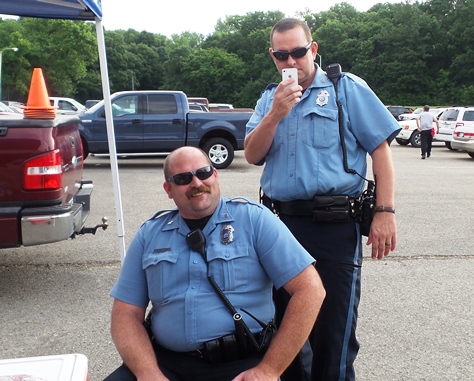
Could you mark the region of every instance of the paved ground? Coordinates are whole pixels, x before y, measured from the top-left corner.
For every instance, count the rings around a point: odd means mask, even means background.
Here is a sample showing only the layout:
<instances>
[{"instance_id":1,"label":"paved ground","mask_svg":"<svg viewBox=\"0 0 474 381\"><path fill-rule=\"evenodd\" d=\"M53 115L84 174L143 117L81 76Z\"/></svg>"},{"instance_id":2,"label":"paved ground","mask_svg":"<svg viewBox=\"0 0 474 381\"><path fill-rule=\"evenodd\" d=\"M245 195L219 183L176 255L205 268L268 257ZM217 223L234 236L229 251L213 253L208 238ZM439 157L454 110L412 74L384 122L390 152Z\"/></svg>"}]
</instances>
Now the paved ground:
<instances>
[{"instance_id":1,"label":"paved ground","mask_svg":"<svg viewBox=\"0 0 474 381\"><path fill-rule=\"evenodd\" d=\"M449 151L440 144L435 147L432 158L421 161L419 149L398 146L395 142L393 149L397 178L397 216L399 239L397 250L384 261L374 261L367 257L363 267L363 287L358 332L362 348L356 363L358 380L382 381L407 380L474 380L474 249L472 212L474 160L463 153ZM86 176L94 181L93 205L89 225L99 223L102 216L109 216L110 227L107 231L56 244L0 251L0 359L80 352L89 358L89 381L101 380L121 362L109 336L109 318L111 303L108 293L120 269L120 261L109 158L91 157L86 162ZM127 245L141 223L156 211L172 205L161 189L163 157L119 159L119 167L126 240ZM243 195L257 199L260 168L247 165L240 151L229 169L219 171L223 195Z\"/></svg>"}]
</instances>

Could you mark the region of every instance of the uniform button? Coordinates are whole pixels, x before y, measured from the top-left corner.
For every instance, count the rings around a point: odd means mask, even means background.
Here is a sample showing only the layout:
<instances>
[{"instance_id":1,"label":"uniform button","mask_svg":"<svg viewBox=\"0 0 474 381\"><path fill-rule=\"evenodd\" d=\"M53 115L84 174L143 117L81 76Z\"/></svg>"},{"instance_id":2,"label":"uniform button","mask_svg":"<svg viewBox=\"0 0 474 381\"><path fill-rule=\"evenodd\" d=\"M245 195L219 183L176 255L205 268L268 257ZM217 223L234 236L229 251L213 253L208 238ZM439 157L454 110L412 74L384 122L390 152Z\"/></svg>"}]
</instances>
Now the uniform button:
<instances>
[{"instance_id":1,"label":"uniform button","mask_svg":"<svg viewBox=\"0 0 474 381\"><path fill-rule=\"evenodd\" d=\"M288 176L293 177L293 174L292 173Z\"/></svg>"},{"instance_id":2,"label":"uniform button","mask_svg":"<svg viewBox=\"0 0 474 381\"><path fill-rule=\"evenodd\" d=\"M197 260L193 260L193 263L196 264L197 264Z\"/></svg>"},{"instance_id":3,"label":"uniform button","mask_svg":"<svg viewBox=\"0 0 474 381\"><path fill-rule=\"evenodd\" d=\"M291 153L290 156L294 156L294 153Z\"/></svg>"},{"instance_id":4,"label":"uniform button","mask_svg":"<svg viewBox=\"0 0 474 381\"><path fill-rule=\"evenodd\" d=\"M188 312L188 315L192 315L193 311L192 310L188 310L187 314Z\"/></svg>"},{"instance_id":5,"label":"uniform button","mask_svg":"<svg viewBox=\"0 0 474 381\"><path fill-rule=\"evenodd\" d=\"M196 287L194 286L190 287L193 289L196 289Z\"/></svg>"}]
</instances>

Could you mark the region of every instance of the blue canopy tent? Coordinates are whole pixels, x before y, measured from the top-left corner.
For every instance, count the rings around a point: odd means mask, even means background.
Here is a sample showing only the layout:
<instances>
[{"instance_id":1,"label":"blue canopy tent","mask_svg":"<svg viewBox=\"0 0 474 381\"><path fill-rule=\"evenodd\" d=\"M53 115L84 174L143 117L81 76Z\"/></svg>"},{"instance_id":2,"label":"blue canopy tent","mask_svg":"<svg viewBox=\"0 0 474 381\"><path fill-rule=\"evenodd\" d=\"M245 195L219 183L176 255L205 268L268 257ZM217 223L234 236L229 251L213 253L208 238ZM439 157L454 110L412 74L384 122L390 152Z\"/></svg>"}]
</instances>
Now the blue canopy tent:
<instances>
[{"instance_id":1,"label":"blue canopy tent","mask_svg":"<svg viewBox=\"0 0 474 381\"><path fill-rule=\"evenodd\" d=\"M106 122L113 183L117 225L121 259L123 261L125 254L124 226L117 160L114 129L110 97L110 89L105 48L104 32L102 26L102 11L101 0L0 0L0 14L28 17L78 20L95 21L96 27L103 93L105 105Z\"/></svg>"}]
</instances>

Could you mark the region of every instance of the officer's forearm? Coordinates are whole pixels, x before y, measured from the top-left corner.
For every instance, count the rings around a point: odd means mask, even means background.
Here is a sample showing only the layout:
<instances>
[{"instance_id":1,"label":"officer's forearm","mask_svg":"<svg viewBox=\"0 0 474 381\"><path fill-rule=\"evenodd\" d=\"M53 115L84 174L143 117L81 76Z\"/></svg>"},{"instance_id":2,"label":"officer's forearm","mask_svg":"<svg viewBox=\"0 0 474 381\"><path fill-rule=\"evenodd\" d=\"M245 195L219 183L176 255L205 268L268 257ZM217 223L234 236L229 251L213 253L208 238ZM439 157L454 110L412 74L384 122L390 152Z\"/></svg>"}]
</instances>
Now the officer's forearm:
<instances>
[{"instance_id":1,"label":"officer's forearm","mask_svg":"<svg viewBox=\"0 0 474 381\"><path fill-rule=\"evenodd\" d=\"M167 379L159 369L152 345L147 333L143 325L143 317L144 313L138 314L135 306L131 306L116 300L112 312L111 334L116 347L124 362L137 378L137 380L150 380L163 381Z\"/></svg>"},{"instance_id":2,"label":"officer's forearm","mask_svg":"<svg viewBox=\"0 0 474 381\"><path fill-rule=\"evenodd\" d=\"M311 265L291 281L285 285L285 289L290 293L291 297L285 312L283 319L276 335L262 361L257 367L265 369L265 373L280 376L289 365L302 347L313 327L323 301L325 296L325 291L320 278L313 266Z\"/></svg>"},{"instance_id":3,"label":"officer's forearm","mask_svg":"<svg viewBox=\"0 0 474 381\"><path fill-rule=\"evenodd\" d=\"M244 147L245 158L249 164L255 164L261 161L265 157L271 146L276 129L280 120L274 117L270 113L265 116L257 127L245 138Z\"/></svg>"}]
</instances>

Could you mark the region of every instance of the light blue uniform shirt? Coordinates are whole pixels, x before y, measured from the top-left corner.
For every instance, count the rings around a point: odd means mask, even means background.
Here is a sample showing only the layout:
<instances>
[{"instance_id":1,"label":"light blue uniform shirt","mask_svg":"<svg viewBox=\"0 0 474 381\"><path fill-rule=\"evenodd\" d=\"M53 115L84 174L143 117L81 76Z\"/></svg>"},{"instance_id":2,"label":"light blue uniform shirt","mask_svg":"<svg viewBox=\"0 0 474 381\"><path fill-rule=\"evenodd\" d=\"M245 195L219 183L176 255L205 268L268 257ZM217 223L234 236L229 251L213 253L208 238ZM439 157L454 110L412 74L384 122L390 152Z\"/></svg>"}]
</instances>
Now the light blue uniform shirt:
<instances>
[{"instance_id":1,"label":"light blue uniform shirt","mask_svg":"<svg viewBox=\"0 0 474 381\"><path fill-rule=\"evenodd\" d=\"M343 194L355 197L360 195L365 186L365 181L356 175L345 172L344 167L338 121L338 113L335 90L333 84L322 70L316 65L317 70L314 80L304 93L299 103L295 105L289 115L279 123L270 149L265 158L265 165L261 179L261 187L267 196L280 201L309 200L315 195L334 194ZM385 139L390 143L398 133L400 126L374 93L363 80L351 74L343 73L338 83L338 97L343 106L344 133L349 168L354 169L365 178L367 170L367 153L371 154ZM258 125L271 108L276 87L274 87L264 91L256 106L255 111L247 125L247 134L251 133Z\"/></svg>"},{"instance_id":2,"label":"light blue uniform shirt","mask_svg":"<svg viewBox=\"0 0 474 381\"><path fill-rule=\"evenodd\" d=\"M200 254L188 247L185 237L190 230L176 209L145 222L134 237L127 252L120 275L111 293L112 297L133 305L145 308L150 300L153 307L152 329L157 340L162 346L175 351L189 351L199 349L200 343L235 332L232 316L208 281L206 264ZM209 270L237 311L246 310L264 323L270 322L274 315L274 308L272 300L272 286L280 288L314 261L279 219L266 208L242 198L221 199L219 205L203 230L205 236ZM253 333L260 331L261 327L243 311L242 317Z\"/></svg>"}]
</instances>

